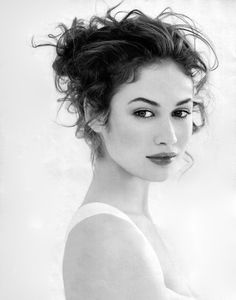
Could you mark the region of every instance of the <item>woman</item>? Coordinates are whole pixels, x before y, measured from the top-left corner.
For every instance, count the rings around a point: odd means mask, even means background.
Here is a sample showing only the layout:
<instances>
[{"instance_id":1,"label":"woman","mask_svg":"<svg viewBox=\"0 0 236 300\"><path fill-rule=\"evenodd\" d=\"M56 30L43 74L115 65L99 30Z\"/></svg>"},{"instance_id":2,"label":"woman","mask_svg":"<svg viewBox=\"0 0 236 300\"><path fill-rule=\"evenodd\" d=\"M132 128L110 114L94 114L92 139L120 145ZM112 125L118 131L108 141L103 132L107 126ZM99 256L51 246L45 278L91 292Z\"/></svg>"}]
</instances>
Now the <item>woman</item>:
<instances>
[{"instance_id":1,"label":"woman","mask_svg":"<svg viewBox=\"0 0 236 300\"><path fill-rule=\"evenodd\" d=\"M131 11L119 20L111 14L115 7L107 11L105 18L93 17L88 24L83 20L74 19L70 29L61 23L62 34L58 36L48 35L56 40L57 55L53 65L56 76L56 88L65 95L60 101L68 101L78 115L76 132L78 137L83 137L91 148L91 157L93 165L93 177L85 198L72 220L68 230L63 261L63 275L66 300L93 299L179 300L186 299L195 299L174 266L149 212L148 199L149 182L159 182L167 180L176 170L181 160L187 155L191 157L185 150L192 135L205 125L206 113L204 102L200 95L207 81L209 71L214 70L218 63L211 68L198 52L190 39L199 40L214 52L211 45L195 26L190 24L187 17L167 9L155 18L151 18L137 10ZM193 111L198 111L202 120L201 125L196 125L193 119ZM176 17L183 24L171 24L163 21L169 17Z\"/></svg>"}]
</instances>

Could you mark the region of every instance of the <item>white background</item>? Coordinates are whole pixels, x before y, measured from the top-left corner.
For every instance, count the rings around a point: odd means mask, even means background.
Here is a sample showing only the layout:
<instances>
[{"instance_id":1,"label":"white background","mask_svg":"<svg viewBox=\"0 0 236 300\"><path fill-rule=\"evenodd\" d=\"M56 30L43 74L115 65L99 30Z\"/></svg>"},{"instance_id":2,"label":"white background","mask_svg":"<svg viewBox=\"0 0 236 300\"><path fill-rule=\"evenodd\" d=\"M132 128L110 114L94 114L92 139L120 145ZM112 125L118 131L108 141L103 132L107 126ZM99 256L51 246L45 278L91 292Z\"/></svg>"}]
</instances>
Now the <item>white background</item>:
<instances>
[{"instance_id":1,"label":"white background","mask_svg":"<svg viewBox=\"0 0 236 300\"><path fill-rule=\"evenodd\" d=\"M55 90L51 66L54 55L54 48L48 47L33 49L30 44L31 37L35 34L36 42L48 42L47 33L56 33L55 27L60 21L70 25L73 17L86 18L96 13L103 14L107 7L118 3L118 1L73 0L7 1L1 5L0 22L1 33L0 64L1 88L0 115L1 155L0 159L1 173L0 231L1 235L0 258L0 298L6 300L18 299L23 300L64 300L61 273L61 265L64 235L72 215L81 202L91 179L91 173L88 147L74 136L75 128L66 128L56 124L56 113L58 108L56 100L59 96ZM211 86L214 96L209 127L193 137L189 150L195 160L195 165L182 178L178 185L173 181L151 184L150 199L153 214L169 245L172 253L193 289L205 300L231 300L236 299L236 165L236 84L236 23L235 19L236 1L193 1L181 1L129 0L122 4L121 9L128 10L135 7L152 16L158 15L166 6L171 6L174 11L186 14L195 20L214 43L220 65L211 77ZM57 121L69 124L74 120L61 110Z\"/></svg>"}]
</instances>

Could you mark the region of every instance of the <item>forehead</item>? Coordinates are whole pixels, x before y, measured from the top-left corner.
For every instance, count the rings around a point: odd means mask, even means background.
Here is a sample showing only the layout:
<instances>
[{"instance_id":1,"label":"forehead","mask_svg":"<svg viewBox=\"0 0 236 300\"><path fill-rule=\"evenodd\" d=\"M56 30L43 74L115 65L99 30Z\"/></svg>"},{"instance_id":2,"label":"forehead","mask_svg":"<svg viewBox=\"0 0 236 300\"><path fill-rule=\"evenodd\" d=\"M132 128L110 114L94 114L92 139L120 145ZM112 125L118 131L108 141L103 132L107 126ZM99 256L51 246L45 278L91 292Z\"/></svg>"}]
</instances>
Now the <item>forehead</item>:
<instances>
[{"instance_id":1,"label":"forehead","mask_svg":"<svg viewBox=\"0 0 236 300\"><path fill-rule=\"evenodd\" d=\"M134 82L122 84L117 93L113 96L114 100L118 99L119 97L119 101L128 102L131 98L142 97L148 98L155 101L159 103L165 102L166 103L175 103L183 99L192 98L193 94L193 82L191 78L184 73L182 69L178 64L171 60L166 60L140 68L138 75L138 79ZM119 103L116 100L112 105Z\"/></svg>"}]
</instances>

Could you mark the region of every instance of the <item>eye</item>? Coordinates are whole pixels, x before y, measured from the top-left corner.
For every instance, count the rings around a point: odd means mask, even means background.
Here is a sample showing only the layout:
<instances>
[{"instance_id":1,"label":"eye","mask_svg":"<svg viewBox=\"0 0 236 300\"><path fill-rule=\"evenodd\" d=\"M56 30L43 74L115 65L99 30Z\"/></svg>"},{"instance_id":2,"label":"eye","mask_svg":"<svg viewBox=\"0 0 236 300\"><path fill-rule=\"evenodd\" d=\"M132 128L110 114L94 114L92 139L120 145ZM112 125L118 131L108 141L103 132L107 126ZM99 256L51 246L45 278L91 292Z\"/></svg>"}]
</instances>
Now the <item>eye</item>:
<instances>
[{"instance_id":1,"label":"eye","mask_svg":"<svg viewBox=\"0 0 236 300\"><path fill-rule=\"evenodd\" d=\"M154 115L151 111L147 110L140 110L135 112L134 111L134 115L140 118L149 118L154 116Z\"/></svg>"},{"instance_id":2,"label":"eye","mask_svg":"<svg viewBox=\"0 0 236 300\"><path fill-rule=\"evenodd\" d=\"M182 110L177 110L176 112L175 110L175 115L177 115L177 118L184 119L189 115L192 114L188 111Z\"/></svg>"}]
</instances>

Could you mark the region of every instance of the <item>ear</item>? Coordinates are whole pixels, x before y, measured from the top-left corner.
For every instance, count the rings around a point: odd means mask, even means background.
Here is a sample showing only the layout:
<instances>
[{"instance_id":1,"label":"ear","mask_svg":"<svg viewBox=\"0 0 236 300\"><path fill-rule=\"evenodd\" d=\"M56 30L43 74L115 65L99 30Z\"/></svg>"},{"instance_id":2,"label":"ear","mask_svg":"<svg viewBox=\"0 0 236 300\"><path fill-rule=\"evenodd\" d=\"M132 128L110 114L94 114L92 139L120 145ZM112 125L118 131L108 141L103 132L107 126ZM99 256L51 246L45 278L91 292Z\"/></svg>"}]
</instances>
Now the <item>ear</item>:
<instances>
[{"instance_id":1,"label":"ear","mask_svg":"<svg viewBox=\"0 0 236 300\"><path fill-rule=\"evenodd\" d=\"M103 124L103 118L101 117L93 118L93 109L89 103L85 100L83 105L85 117L85 121L88 122L90 120L91 120L88 124L90 128L94 131L98 133L102 131L104 125Z\"/></svg>"}]
</instances>

